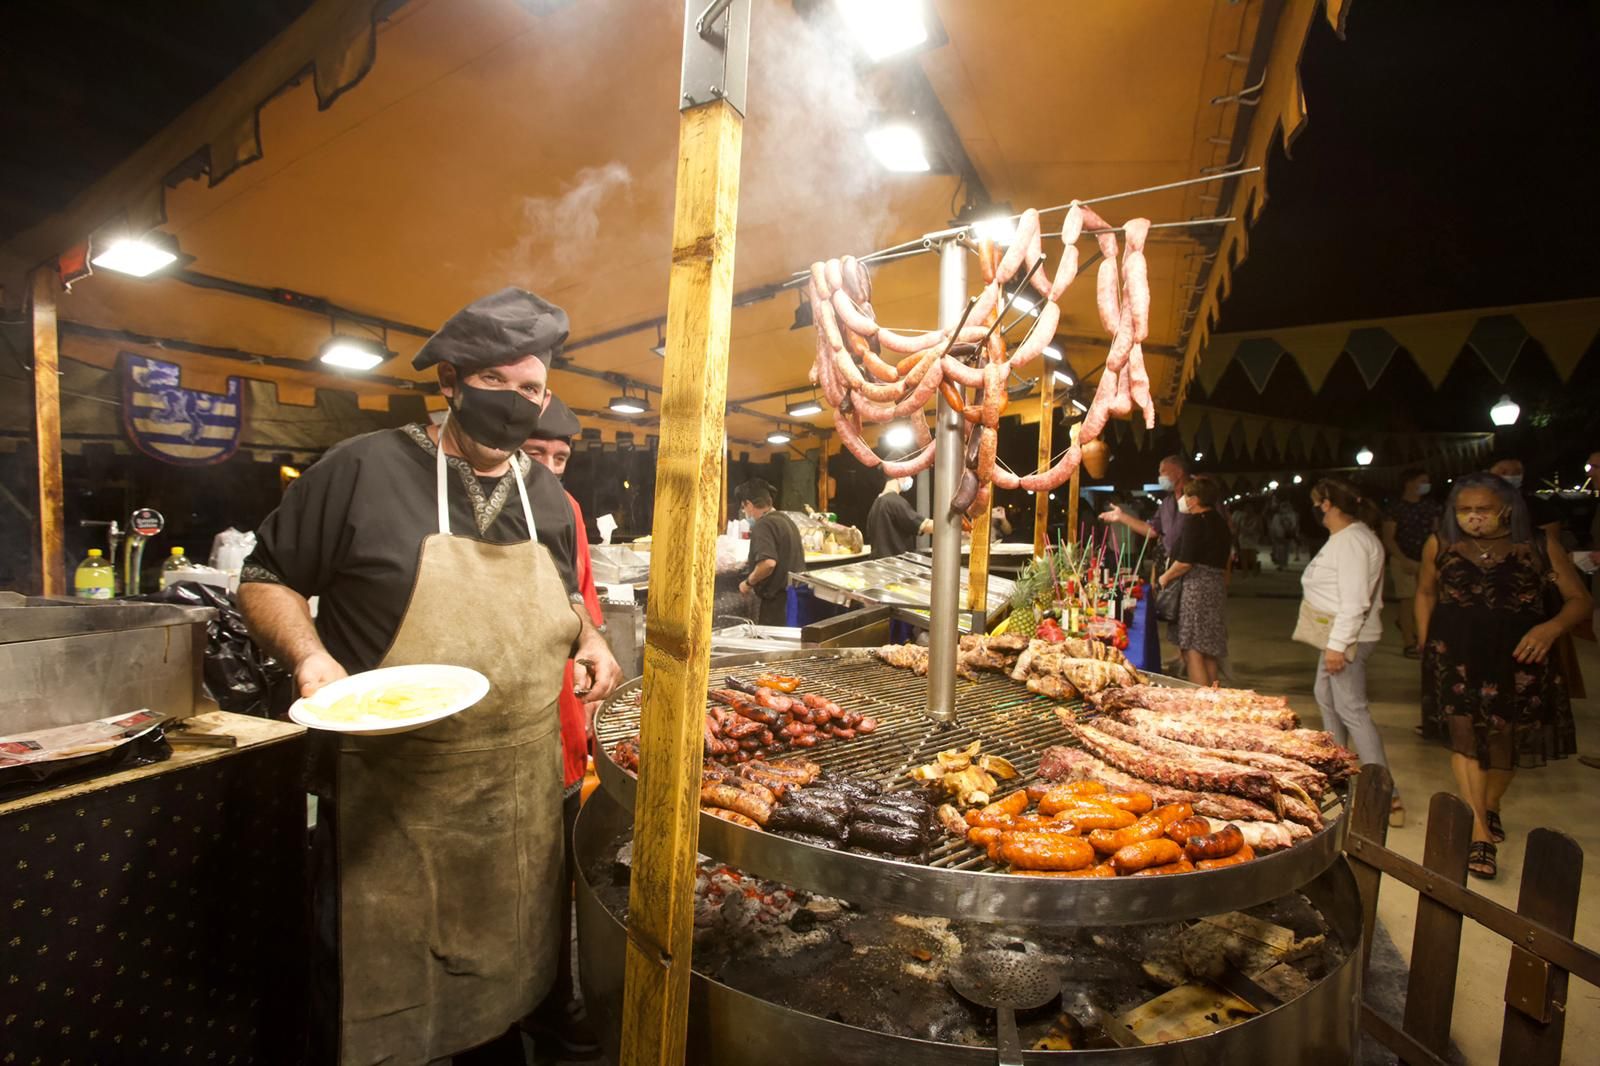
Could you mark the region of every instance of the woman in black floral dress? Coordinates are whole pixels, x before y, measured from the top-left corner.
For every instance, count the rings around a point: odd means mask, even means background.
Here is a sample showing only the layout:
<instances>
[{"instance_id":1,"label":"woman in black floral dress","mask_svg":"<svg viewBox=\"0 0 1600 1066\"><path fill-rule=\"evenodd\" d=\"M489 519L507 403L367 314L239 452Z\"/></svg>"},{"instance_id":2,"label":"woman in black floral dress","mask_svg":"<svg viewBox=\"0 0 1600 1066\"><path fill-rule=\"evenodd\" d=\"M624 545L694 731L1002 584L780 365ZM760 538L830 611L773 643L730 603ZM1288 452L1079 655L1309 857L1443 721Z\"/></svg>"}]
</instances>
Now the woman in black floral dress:
<instances>
[{"instance_id":1,"label":"woman in black floral dress","mask_svg":"<svg viewBox=\"0 0 1600 1066\"><path fill-rule=\"evenodd\" d=\"M1474 826L1469 873L1488 879L1497 873L1495 843L1504 839L1498 809L1515 771L1574 753L1576 749L1574 720L1565 681L1549 650L1561 635L1588 617L1593 604L1569 558L1550 555L1531 527L1524 502L1508 482L1487 473L1458 478L1441 518L1439 531L1424 547L1416 604L1418 631L1424 651L1422 697L1424 717L1452 751L1452 767L1460 795L1474 808Z\"/></svg>"}]
</instances>

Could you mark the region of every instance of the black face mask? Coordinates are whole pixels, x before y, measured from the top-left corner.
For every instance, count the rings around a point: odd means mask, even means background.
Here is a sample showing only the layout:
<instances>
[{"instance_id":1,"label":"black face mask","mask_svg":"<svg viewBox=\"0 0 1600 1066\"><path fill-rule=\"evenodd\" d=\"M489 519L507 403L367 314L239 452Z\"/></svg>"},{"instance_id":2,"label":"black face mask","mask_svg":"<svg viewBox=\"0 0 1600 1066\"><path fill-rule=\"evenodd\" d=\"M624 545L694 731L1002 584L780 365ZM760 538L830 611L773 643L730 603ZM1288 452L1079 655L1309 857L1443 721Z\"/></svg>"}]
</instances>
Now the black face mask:
<instances>
[{"instance_id":1,"label":"black face mask","mask_svg":"<svg viewBox=\"0 0 1600 1066\"><path fill-rule=\"evenodd\" d=\"M483 446L502 451L517 450L538 429L541 413L539 405L523 396L516 390L495 390L479 388L458 381L452 404L453 416L467 435Z\"/></svg>"}]
</instances>

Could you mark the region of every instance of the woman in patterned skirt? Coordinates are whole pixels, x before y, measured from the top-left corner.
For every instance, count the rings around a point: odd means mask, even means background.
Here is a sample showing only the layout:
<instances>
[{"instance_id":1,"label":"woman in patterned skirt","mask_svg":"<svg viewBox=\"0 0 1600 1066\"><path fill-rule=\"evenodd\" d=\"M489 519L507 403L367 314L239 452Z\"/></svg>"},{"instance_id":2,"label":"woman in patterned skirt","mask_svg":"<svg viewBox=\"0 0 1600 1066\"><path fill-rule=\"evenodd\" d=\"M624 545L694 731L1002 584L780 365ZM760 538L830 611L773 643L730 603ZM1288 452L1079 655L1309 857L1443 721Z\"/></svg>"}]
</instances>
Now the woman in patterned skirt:
<instances>
[{"instance_id":1,"label":"woman in patterned skirt","mask_svg":"<svg viewBox=\"0 0 1600 1066\"><path fill-rule=\"evenodd\" d=\"M1227 656L1227 632L1224 615L1227 586L1226 570L1232 551L1232 535L1227 520L1216 510L1222 491L1215 479L1202 475L1185 481L1178 507L1186 517L1167 568L1157 580L1162 589L1181 579L1182 587L1178 618L1172 627L1172 637L1182 652L1189 681L1204 685L1217 685L1219 661Z\"/></svg>"},{"instance_id":2,"label":"woman in patterned skirt","mask_svg":"<svg viewBox=\"0 0 1600 1066\"><path fill-rule=\"evenodd\" d=\"M1498 812L1516 769L1542 766L1549 758L1562 758L1576 751L1574 720L1565 680L1549 651L1561 635L1588 617L1593 604L1569 558L1549 555L1543 535L1536 535L1521 497L1506 481L1487 473L1458 478L1441 518L1439 531L1424 547L1416 601L1418 632L1423 651L1422 711L1450 749L1459 794L1473 807L1474 825L1468 872L1485 880L1497 874L1495 843L1506 838Z\"/></svg>"}]
</instances>

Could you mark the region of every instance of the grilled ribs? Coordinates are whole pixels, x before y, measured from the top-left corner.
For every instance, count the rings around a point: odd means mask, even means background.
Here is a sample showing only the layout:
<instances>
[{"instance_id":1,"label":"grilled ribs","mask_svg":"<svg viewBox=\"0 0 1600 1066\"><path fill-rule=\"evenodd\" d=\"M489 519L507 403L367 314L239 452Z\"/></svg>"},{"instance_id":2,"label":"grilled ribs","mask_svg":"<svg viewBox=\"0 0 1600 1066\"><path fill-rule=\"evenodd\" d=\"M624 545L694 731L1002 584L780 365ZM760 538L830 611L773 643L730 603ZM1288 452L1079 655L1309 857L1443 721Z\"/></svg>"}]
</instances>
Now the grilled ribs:
<instances>
[{"instance_id":1,"label":"grilled ribs","mask_svg":"<svg viewBox=\"0 0 1600 1066\"><path fill-rule=\"evenodd\" d=\"M1051 746L1042 753L1038 772L1039 778L1056 781L1095 780L1115 790L1148 793L1156 804L1189 803L1197 815L1229 821L1276 822L1280 819L1275 810L1243 798L1222 793L1186 790L1150 782L1121 771L1083 750L1061 746Z\"/></svg>"},{"instance_id":2,"label":"grilled ribs","mask_svg":"<svg viewBox=\"0 0 1600 1066\"><path fill-rule=\"evenodd\" d=\"M1164 737L1193 745L1269 753L1306 763L1335 780L1341 780L1358 771L1359 764L1354 754L1336 743L1329 733L1305 729L1283 730L1253 723L1192 720L1181 715L1146 710L1130 709L1119 714L1125 721Z\"/></svg>"}]
</instances>

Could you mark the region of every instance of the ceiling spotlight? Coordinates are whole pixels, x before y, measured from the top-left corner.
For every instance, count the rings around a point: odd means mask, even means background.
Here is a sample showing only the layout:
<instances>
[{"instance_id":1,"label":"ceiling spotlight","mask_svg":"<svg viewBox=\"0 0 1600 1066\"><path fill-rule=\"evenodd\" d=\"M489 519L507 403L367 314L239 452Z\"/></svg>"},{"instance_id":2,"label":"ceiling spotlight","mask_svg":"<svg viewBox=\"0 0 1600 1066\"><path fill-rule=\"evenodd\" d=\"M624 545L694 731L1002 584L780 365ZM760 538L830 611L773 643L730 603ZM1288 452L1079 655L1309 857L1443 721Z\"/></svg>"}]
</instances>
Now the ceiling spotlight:
<instances>
[{"instance_id":1,"label":"ceiling spotlight","mask_svg":"<svg viewBox=\"0 0 1600 1066\"><path fill-rule=\"evenodd\" d=\"M1029 298L1019 294L1011 301L1011 307L1020 312L1036 316L1038 312L1036 304Z\"/></svg>"},{"instance_id":2,"label":"ceiling spotlight","mask_svg":"<svg viewBox=\"0 0 1600 1066\"><path fill-rule=\"evenodd\" d=\"M91 261L95 266L137 277L145 277L176 261L178 257L169 245L171 241L158 233L136 238L128 237L114 239L107 247L93 256Z\"/></svg>"},{"instance_id":3,"label":"ceiling spotlight","mask_svg":"<svg viewBox=\"0 0 1600 1066\"><path fill-rule=\"evenodd\" d=\"M664 334L662 326L658 323L657 328L657 343L649 349L656 356L665 358L665 343Z\"/></svg>"},{"instance_id":4,"label":"ceiling spotlight","mask_svg":"<svg viewBox=\"0 0 1600 1066\"><path fill-rule=\"evenodd\" d=\"M1053 344L1046 347L1042 353L1045 358L1052 361L1059 362L1063 361L1063 354L1059 347Z\"/></svg>"},{"instance_id":5,"label":"ceiling spotlight","mask_svg":"<svg viewBox=\"0 0 1600 1066\"><path fill-rule=\"evenodd\" d=\"M789 443L793 438L791 434L782 429L771 431L766 437L767 443L775 445L781 445Z\"/></svg>"},{"instance_id":6,"label":"ceiling spotlight","mask_svg":"<svg viewBox=\"0 0 1600 1066\"><path fill-rule=\"evenodd\" d=\"M1295 474L1292 479L1292 483L1298 485L1303 483L1303 479L1301 475Z\"/></svg>"},{"instance_id":7,"label":"ceiling spotlight","mask_svg":"<svg viewBox=\"0 0 1600 1066\"><path fill-rule=\"evenodd\" d=\"M1088 409L1082 402L1074 398L1071 402L1073 407L1080 413L1086 413Z\"/></svg>"},{"instance_id":8,"label":"ceiling spotlight","mask_svg":"<svg viewBox=\"0 0 1600 1066\"><path fill-rule=\"evenodd\" d=\"M387 358L388 354L379 343L369 338L335 334L322 344L319 350L319 360L326 365L348 370L365 371L375 368Z\"/></svg>"},{"instance_id":9,"label":"ceiling spotlight","mask_svg":"<svg viewBox=\"0 0 1600 1066\"><path fill-rule=\"evenodd\" d=\"M1074 379L1070 373L1059 369L1053 371L1052 374L1055 383L1067 387L1072 387L1075 383Z\"/></svg>"},{"instance_id":10,"label":"ceiling spotlight","mask_svg":"<svg viewBox=\"0 0 1600 1066\"><path fill-rule=\"evenodd\" d=\"M609 410L618 413L633 415L642 413L649 409L648 396L642 388L631 391L625 382L621 395L612 398L608 405Z\"/></svg>"},{"instance_id":11,"label":"ceiling spotlight","mask_svg":"<svg viewBox=\"0 0 1600 1066\"><path fill-rule=\"evenodd\" d=\"M927 172L930 168L921 134L912 126L903 122L895 122L872 129L866 135L867 144L880 163L887 169L894 172Z\"/></svg>"},{"instance_id":12,"label":"ceiling spotlight","mask_svg":"<svg viewBox=\"0 0 1600 1066\"><path fill-rule=\"evenodd\" d=\"M1003 246L1009 244L1015 235L1015 220L1012 216L1002 215L976 221L973 226L973 236L979 240L987 239Z\"/></svg>"},{"instance_id":13,"label":"ceiling spotlight","mask_svg":"<svg viewBox=\"0 0 1600 1066\"><path fill-rule=\"evenodd\" d=\"M1368 447L1362 447L1356 454L1355 459L1357 464L1363 467L1368 466L1374 461L1374 454Z\"/></svg>"},{"instance_id":14,"label":"ceiling spotlight","mask_svg":"<svg viewBox=\"0 0 1600 1066\"><path fill-rule=\"evenodd\" d=\"M928 31L923 19L923 6L921 0L835 0L835 5L847 26L869 58L876 62L924 43L928 38Z\"/></svg>"},{"instance_id":15,"label":"ceiling spotlight","mask_svg":"<svg viewBox=\"0 0 1600 1066\"><path fill-rule=\"evenodd\" d=\"M902 449L910 447L916 438L911 426L905 422L895 422L887 426L882 435L881 442L883 446L892 449Z\"/></svg>"},{"instance_id":16,"label":"ceiling spotlight","mask_svg":"<svg viewBox=\"0 0 1600 1066\"><path fill-rule=\"evenodd\" d=\"M1510 399L1509 395L1503 395L1490 410L1490 417L1495 426L1510 426L1516 423L1520 415L1520 406Z\"/></svg>"},{"instance_id":17,"label":"ceiling spotlight","mask_svg":"<svg viewBox=\"0 0 1600 1066\"><path fill-rule=\"evenodd\" d=\"M792 331L812 328L814 324L813 315L809 300L802 294L798 301L793 320L789 329Z\"/></svg>"},{"instance_id":18,"label":"ceiling spotlight","mask_svg":"<svg viewBox=\"0 0 1600 1066\"><path fill-rule=\"evenodd\" d=\"M786 404L786 413L792 417L805 417L820 413L823 409L821 404L814 395L809 398Z\"/></svg>"}]
</instances>

